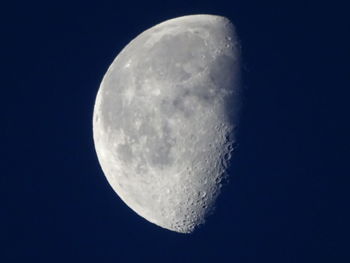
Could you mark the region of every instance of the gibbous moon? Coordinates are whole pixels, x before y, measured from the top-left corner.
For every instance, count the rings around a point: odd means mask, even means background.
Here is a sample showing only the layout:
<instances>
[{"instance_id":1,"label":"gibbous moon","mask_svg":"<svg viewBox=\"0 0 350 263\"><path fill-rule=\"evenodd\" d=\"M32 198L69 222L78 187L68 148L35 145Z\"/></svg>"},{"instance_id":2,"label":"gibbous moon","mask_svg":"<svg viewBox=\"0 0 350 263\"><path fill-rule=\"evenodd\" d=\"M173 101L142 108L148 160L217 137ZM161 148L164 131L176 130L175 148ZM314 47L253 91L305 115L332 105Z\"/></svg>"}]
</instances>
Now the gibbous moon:
<instances>
[{"instance_id":1,"label":"gibbous moon","mask_svg":"<svg viewBox=\"0 0 350 263\"><path fill-rule=\"evenodd\" d=\"M145 31L130 42L113 61L104 77L97 95L94 109L93 124L94 143L100 164L109 183L122 200L139 215L158 226L181 233L190 233L199 225L204 223L207 215L211 213L215 205L215 201L220 192L222 180L226 178L228 164L235 147L235 138L240 106L240 50L234 27L227 18L211 15L191 15L168 20Z\"/></svg>"}]
</instances>

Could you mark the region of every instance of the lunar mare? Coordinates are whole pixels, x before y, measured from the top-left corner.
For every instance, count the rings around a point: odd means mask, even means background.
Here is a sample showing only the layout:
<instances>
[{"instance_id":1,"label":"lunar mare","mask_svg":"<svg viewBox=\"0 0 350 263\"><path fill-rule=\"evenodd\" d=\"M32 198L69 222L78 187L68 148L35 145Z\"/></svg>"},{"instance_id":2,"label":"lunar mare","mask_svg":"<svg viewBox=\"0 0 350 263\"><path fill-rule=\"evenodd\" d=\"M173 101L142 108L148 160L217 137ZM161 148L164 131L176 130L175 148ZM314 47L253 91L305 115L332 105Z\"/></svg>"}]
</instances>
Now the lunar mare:
<instances>
[{"instance_id":1,"label":"lunar mare","mask_svg":"<svg viewBox=\"0 0 350 263\"><path fill-rule=\"evenodd\" d=\"M204 223L206 217L213 209L229 164L235 146L240 104L240 51L234 27L227 18L211 15L191 15L168 20L153 27L140 34L125 47L112 63L104 77L96 98L93 120L93 132L95 147L101 167L109 183L122 200L139 215L158 226L181 233L190 233L199 225Z\"/></svg>"}]
</instances>

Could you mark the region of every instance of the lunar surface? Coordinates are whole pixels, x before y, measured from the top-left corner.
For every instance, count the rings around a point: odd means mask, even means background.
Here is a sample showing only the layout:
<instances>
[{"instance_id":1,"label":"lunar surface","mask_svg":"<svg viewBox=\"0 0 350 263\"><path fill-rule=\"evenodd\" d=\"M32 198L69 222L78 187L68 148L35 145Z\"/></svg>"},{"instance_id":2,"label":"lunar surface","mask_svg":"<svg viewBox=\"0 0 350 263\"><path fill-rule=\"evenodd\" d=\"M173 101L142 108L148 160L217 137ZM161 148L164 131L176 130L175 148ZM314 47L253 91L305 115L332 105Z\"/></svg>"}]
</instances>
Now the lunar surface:
<instances>
[{"instance_id":1,"label":"lunar surface","mask_svg":"<svg viewBox=\"0 0 350 263\"><path fill-rule=\"evenodd\" d=\"M190 233L198 226L204 223L207 216L212 212L223 181L227 176L227 170L235 146L240 104L240 50L234 27L227 18L211 15L191 15L168 20L153 27L140 34L124 48L112 63L104 77L96 98L93 120L93 131L95 146L99 161L106 178L114 190L125 203L140 216L161 227L181 233Z\"/></svg>"}]
</instances>

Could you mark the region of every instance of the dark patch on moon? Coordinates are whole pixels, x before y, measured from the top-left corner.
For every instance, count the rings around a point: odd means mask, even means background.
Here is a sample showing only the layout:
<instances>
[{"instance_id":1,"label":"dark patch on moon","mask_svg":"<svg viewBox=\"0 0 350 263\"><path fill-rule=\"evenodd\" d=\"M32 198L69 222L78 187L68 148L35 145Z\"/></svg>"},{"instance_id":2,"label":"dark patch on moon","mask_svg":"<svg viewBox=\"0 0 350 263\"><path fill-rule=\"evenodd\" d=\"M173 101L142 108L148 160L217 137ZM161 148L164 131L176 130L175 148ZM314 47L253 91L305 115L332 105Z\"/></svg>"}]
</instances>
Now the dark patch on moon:
<instances>
[{"instance_id":1,"label":"dark patch on moon","mask_svg":"<svg viewBox=\"0 0 350 263\"><path fill-rule=\"evenodd\" d=\"M128 144L121 144L117 146L117 153L120 160L128 164L129 163L133 160L133 155L132 150Z\"/></svg>"}]
</instances>

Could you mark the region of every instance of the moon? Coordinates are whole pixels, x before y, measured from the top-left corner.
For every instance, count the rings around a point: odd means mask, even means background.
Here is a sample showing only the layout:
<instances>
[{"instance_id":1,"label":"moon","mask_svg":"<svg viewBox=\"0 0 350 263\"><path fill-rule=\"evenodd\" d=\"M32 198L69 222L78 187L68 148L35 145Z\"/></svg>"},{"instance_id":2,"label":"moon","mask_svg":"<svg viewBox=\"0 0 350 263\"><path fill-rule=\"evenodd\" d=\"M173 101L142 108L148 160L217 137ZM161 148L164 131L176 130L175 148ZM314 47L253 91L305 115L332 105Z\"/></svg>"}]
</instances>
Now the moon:
<instances>
[{"instance_id":1,"label":"moon","mask_svg":"<svg viewBox=\"0 0 350 263\"><path fill-rule=\"evenodd\" d=\"M236 145L236 139L241 101L240 68L240 46L234 26L227 18L213 15L192 15L171 19L154 26L140 34L123 49L110 66L102 81L96 97L93 116L93 136L98 160L109 183L125 204L143 218L163 228L181 233L192 233L212 213L223 182L227 177L227 170Z\"/></svg>"}]
</instances>

